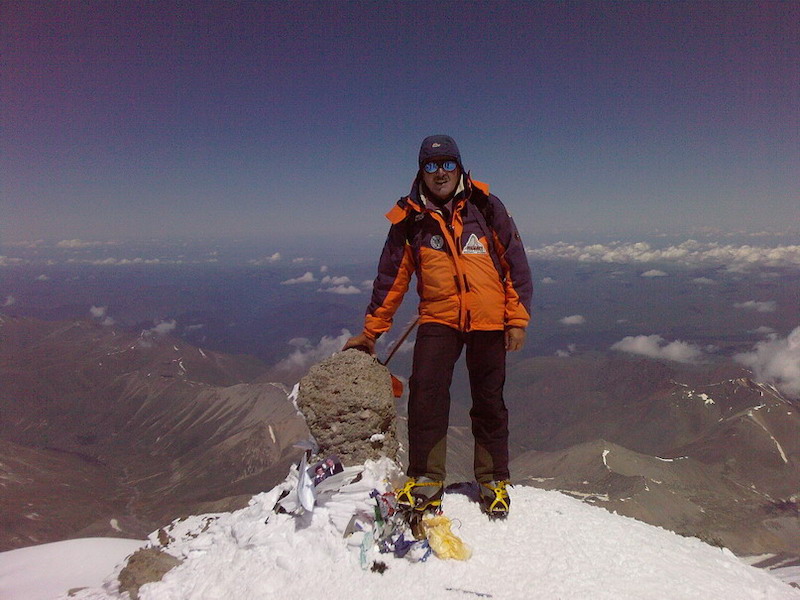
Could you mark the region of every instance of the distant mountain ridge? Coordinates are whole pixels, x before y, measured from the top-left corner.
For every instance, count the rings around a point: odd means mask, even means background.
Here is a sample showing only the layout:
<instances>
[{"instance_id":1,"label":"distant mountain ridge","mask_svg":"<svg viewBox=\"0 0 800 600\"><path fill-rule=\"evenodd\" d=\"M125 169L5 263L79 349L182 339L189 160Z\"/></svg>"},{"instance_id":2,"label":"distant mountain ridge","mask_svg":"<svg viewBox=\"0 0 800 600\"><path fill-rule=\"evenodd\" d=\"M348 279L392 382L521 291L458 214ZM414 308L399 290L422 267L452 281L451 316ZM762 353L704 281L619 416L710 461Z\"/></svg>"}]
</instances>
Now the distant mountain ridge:
<instances>
[{"instance_id":1,"label":"distant mountain ridge","mask_svg":"<svg viewBox=\"0 0 800 600\"><path fill-rule=\"evenodd\" d=\"M774 387L754 382L735 369L720 364L702 370L647 360L607 357L545 358L527 365L526 390L510 389L512 413L523 425L513 430L518 444L521 431L528 431L528 444L540 447L517 455L512 462L512 472L518 482L566 492L613 511L689 535L697 536L744 554L784 551L800 555L800 405L780 394ZM702 382L733 373L737 377L711 383Z\"/></svg>"},{"instance_id":2,"label":"distant mountain ridge","mask_svg":"<svg viewBox=\"0 0 800 600\"><path fill-rule=\"evenodd\" d=\"M87 321L51 322L3 317L0 321L0 433L5 496L11 505L21 504L16 515L8 512L0 546L6 548L53 540L48 528L81 530L87 527L103 535L148 533L164 520L210 508L208 503L224 508L219 499L229 497L234 506L279 481L298 452L291 444L309 436L303 419L294 408L281 385L247 382L262 374L265 367L250 357L232 357L196 348L179 340L151 331L138 335ZM48 480L51 494L59 496L58 487L90 488L76 499L91 499L96 510L51 501L46 492ZM39 504L52 511L38 519L29 518ZM31 496L26 481L35 481L42 490ZM119 523L134 523L134 531L125 531ZM70 471L84 475L67 476Z\"/></svg>"},{"instance_id":3,"label":"distant mountain ridge","mask_svg":"<svg viewBox=\"0 0 800 600\"><path fill-rule=\"evenodd\" d=\"M255 359L210 352L151 330L137 334L87 321L49 322L0 316L0 480L10 508L3 516L2 547L9 548L78 535L144 535L177 516L235 508L282 479L299 453L291 444L310 435L282 385L263 383L266 367ZM766 385L753 382L741 367L722 362L696 367L608 353L526 359L510 366L506 394L511 416L512 475L515 483L560 490L605 508L745 553L782 552L800 555L800 406ZM472 439L468 426L453 425L449 439L449 481L471 480ZM464 397L454 395L454 410L463 410ZM406 429L401 409L398 431Z\"/></svg>"}]
</instances>

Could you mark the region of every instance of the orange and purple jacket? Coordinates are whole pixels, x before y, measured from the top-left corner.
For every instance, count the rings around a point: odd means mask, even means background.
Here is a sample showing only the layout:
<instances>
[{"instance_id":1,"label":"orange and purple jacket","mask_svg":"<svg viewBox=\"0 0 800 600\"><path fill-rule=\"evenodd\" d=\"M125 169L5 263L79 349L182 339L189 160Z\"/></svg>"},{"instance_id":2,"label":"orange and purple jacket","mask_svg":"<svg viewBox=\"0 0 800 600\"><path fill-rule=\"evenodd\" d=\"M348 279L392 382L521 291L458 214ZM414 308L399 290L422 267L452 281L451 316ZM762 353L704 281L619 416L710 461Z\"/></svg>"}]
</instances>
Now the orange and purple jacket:
<instances>
[{"instance_id":1,"label":"orange and purple jacket","mask_svg":"<svg viewBox=\"0 0 800 600\"><path fill-rule=\"evenodd\" d=\"M471 180L468 173L463 179L463 189L452 199L452 216L425 201L419 194L419 182L415 181L411 194L400 199L386 215L392 224L380 258L371 300L366 312L364 333L373 339L390 329L394 315L407 291L412 273L416 273L420 323L440 323L466 332L476 330L502 330L508 326L526 327L529 321L532 290L531 274L524 248L514 222L499 199L489 193L488 185Z\"/></svg>"}]
</instances>

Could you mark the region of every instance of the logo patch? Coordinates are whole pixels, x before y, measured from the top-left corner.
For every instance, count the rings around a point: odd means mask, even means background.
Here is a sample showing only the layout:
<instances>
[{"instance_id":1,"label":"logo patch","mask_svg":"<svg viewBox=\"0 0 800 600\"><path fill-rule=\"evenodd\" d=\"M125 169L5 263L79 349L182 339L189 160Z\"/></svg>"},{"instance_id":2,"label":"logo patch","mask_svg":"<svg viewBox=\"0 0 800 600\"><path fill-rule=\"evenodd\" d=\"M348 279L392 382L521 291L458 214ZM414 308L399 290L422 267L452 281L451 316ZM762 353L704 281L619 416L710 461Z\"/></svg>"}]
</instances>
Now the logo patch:
<instances>
[{"instance_id":1,"label":"logo patch","mask_svg":"<svg viewBox=\"0 0 800 600\"><path fill-rule=\"evenodd\" d=\"M435 142L432 144L432 148L437 148L441 146L441 144L437 142Z\"/></svg>"},{"instance_id":2,"label":"logo patch","mask_svg":"<svg viewBox=\"0 0 800 600\"><path fill-rule=\"evenodd\" d=\"M487 252L483 245L480 242L477 236L473 232L470 236L462 251L463 254L486 254Z\"/></svg>"},{"instance_id":3,"label":"logo patch","mask_svg":"<svg viewBox=\"0 0 800 600\"><path fill-rule=\"evenodd\" d=\"M430 246L434 249L438 250L443 248L444 244L444 238L440 235L433 235L430 240Z\"/></svg>"}]
</instances>

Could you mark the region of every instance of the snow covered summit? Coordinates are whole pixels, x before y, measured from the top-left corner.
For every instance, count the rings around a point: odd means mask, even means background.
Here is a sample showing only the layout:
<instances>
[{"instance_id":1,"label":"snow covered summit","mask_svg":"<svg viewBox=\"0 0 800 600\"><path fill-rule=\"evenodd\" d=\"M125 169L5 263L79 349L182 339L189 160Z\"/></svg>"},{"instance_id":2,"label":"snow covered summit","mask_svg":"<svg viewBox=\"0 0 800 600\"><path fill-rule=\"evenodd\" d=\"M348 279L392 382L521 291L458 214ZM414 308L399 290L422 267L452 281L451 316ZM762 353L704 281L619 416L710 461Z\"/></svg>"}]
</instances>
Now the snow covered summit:
<instances>
[{"instance_id":1,"label":"snow covered summit","mask_svg":"<svg viewBox=\"0 0 800 600\"><path fill-rule=\"evenodd\" d=\"M255 496L248 507L235 512L192 517L176 523L164 533L152 535L150 542L183 561L160 581L142 586L138 595L142 600L305 598L325 596L327 600L375 599L389 595L433 599L484 598L511 599L656 599L675 598L800 599L800 592L762 571L746 565L728 551L596 508L557 492L517 486L511 490L512 510L507 520L489 522L469 495L450 491L443 504L457 534L471 547L472 557L466 561L441 560L432 555L426 562L414 563L378 552L358 534L342 536L348 516L375 504L368 494L397 476L397 466L386 458L353 468L361 472L360 477L334 494L323 495L313 512L297 515L274 512L275 503L297 483L296 470L274 490ZM121 598L114 573L104 587L80 591L71 596L80 600L108 600ZM388 567L381 573L371 568L378 560Z\"/></svg>"}]
</instances>

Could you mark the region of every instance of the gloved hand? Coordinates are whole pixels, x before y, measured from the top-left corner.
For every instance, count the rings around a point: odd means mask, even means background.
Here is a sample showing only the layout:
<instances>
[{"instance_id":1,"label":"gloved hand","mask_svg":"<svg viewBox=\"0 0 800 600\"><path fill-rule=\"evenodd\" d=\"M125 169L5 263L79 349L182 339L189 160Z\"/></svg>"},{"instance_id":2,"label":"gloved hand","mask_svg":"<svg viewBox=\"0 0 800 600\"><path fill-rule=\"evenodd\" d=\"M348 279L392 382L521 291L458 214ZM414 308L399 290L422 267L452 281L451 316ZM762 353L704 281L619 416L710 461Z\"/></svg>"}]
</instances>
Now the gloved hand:
<instances>
[{"instance_id":1,"label":"gloved hand","mask_svg":"<svg viewBox=\"0 0 800 600\"><path fill-rule=\"evenodd\" d=\"M516 351L521 350L524 345L526 337L526 329L519 327L507 327L505 330L505 345L506 351Z\"/></svg>"},{"instance_id":2,"label":"gloved hand","mask_svg":"<svg viewBox=\"0 0 800 600\"><path fill-rule=\"evenodd\" d=\"M342 350L346 350L350 348L354 348L366 352L372 356L375 356L375 341L362 332L361 334L351 337L345 344Z\"/></svg>"}]
</instances>

